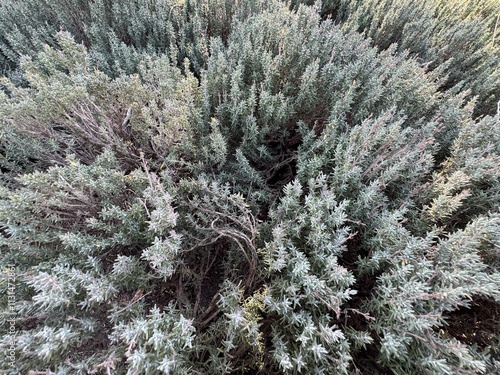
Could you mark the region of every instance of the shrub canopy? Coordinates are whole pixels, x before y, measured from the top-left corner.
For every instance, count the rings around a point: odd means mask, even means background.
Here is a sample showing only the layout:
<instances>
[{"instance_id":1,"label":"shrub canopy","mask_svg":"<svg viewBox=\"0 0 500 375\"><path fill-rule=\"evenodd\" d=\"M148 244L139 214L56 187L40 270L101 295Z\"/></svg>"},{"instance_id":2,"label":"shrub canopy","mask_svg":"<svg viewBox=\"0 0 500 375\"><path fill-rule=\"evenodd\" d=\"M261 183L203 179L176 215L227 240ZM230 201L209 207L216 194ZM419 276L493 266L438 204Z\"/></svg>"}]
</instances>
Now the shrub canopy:
<instances>
[{"instance_id":1,"label":"shrub canopy","mask_svg":"<svg viewBox=\"0 0 500 375\"><path fill-rule=\"evenodd\" d=\"M450 0L415 6L409 1L327 2L313 5L254 0L236 1L54 1L3 1L0 20L0 50L6 76L0 81L0 184L1 348L7 355L0 363L3 373L90 374L487 374L499 371L498 329L488 316L499 302L500 194L500 125L495 103L498 99L498 42L491 14L498 3L485 1L465 8ZM482 337L472 336L458 319L475 313ZM483 38L461 49L480 32ZM424 30L430 34L428 39L414 38ZM28 25L21 20L37 11Z\"/></svg>"}]
</instances>

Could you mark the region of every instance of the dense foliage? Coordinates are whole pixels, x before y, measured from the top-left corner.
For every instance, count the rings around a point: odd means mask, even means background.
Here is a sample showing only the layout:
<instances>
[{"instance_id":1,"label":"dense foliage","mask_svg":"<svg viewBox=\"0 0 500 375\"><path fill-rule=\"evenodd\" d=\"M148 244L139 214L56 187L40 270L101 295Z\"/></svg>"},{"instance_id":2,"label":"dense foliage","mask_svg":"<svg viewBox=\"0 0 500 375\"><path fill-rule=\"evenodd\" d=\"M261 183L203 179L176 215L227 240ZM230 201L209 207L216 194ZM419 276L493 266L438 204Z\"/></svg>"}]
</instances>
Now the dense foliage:
<instances>
[{"instance_id":1,"label":"dense foliage","mask_svg":"<svg viewBox=\"0 0 500 375\"><path fill-rule=\"evenodd\" d=\"M489 374L500 371L498 331L494 316L500 300L500 149L498 9L497 1L437 0L416 5L410 1L334 1L312 4L286 3L276 0L129 0L5 1L0 4L0 59L5 73L0 94L0 267L1 372L8 374ZM472 335L458 318L474 315Z\"/></svg>"},{"instance_id":2,"label":"dense foliage","mask_svg":"<svg viewBox=\"0 0 500 375\"><path fill-rule=\"evenodd\" d=\"M433 70L439 66L446 74L442 89L467 92L469 97L477 100L475 115L495 114L497 110L498 94L500 90L500 73L498 66L500 51L497 37L500 31L500 2L496 0L439 0L425 1L403 0L325 0L322 4L322 14L332 18L341 25L343 30L356 30L372 40L378 48L384 50L395 44L400 52L407 50L422 64ZM307 0L300 1L294 0L291 4L314 3Z\"/></svg>"}]
</instances>

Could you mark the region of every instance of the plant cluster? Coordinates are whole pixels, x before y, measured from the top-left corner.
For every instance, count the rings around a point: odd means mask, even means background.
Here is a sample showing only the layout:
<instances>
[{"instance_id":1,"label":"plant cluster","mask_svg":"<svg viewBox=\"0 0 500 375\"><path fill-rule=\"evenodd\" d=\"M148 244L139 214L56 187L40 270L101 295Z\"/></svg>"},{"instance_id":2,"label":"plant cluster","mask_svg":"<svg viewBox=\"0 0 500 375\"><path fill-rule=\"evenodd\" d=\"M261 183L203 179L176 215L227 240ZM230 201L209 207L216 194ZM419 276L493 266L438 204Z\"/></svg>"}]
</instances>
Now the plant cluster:
<instances>
[{"instance_id":1,"label":"plant cluster","mask_svg":"<svg viewBox=\"0 0 500 375\"><path fill-rule=\"evenodd\" d=\"M495 107L498 100L498 43L492 13L497 3L488 0L460 7L456 0L439 0L416 6L410 1L327 2L309 5L271 0L125 0L9 1L0 4L0 58L6 76L0 80L0 266L0 350L16 360L0 360L2 374L491 374L500 370L498 328L477 320L482 340L452 330L457 315L497 308L500 301L500 119ZM430 35L425 41L413 36L425 29ZM463 49L480 32L485 37ZM36 14L29 25L24 20L27 14Z\"/></svg>"}]
</instances>

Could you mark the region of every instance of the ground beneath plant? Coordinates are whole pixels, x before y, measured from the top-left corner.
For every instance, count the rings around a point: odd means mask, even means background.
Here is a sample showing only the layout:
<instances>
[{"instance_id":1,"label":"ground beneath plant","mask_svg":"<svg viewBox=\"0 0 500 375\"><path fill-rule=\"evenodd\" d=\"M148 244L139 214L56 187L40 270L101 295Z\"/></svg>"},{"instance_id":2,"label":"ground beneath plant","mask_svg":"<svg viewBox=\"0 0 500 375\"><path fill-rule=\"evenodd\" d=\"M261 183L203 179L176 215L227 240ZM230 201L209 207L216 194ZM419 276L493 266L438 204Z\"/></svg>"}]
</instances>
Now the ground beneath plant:
<instances>
[{"instance_id":1,"label":"ground beneath plant","mask_svg":"<svg viewBox=\"0 0 500 375\"><path fill-rule=\"evenodd\" d=\"M478 348L482 349L499 344L500 338L500 304L494 301L478 297L475 297L472 302L469 308L462 307L446 316L447 326L443 327L446 332L465 344L471 345L476 344Z\"/></svg>"}]
</instances>

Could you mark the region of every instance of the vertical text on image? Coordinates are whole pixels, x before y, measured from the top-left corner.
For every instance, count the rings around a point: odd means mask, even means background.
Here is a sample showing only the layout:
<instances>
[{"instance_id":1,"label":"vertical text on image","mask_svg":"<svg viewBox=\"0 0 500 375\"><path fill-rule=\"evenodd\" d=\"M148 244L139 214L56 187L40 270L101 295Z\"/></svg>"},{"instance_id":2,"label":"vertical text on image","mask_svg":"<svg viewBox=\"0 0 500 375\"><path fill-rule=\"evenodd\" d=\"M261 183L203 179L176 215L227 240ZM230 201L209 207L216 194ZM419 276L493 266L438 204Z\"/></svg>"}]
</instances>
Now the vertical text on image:
<instances>
[{"instance_id":1,"label":"vertical text on image","mask_svg":"<svg viewBox=\"0 0 500 375\"><path fill-rule=\"evenodd\" d=\"M15 283L16 279L15 272L15 265L9 265L5 270L7 281L7 291L8 311L11 316L7 321L8 327L7 332L8 330L9 342L8 349L6 355L8 364L12 367L16 366L15 365L15 344L16 340L15 313L15 303L16 299L15 290Z\"/></svg>"}]
</instances>

